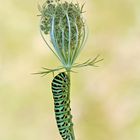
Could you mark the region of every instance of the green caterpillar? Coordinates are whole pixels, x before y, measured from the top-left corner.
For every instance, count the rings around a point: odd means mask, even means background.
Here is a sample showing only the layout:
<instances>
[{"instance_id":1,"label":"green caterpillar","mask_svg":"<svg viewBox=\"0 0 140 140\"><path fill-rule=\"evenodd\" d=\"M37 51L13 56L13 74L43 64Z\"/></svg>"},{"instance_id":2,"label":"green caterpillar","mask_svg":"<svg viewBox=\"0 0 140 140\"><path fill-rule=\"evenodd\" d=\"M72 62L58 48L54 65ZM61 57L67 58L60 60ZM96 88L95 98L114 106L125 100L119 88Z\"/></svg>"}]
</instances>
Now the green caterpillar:
<instances>
[{"instance_id":1,"label":"green caterpillar","mask_svg":"<svg viewBox=\"0 0 140 140\"><path fill-rule=\"evenodd\" d=\"M55 76L52 82L52 90L54 101L55 115L57 123L58 128L61 136L62 136L63 140L73 140L73 129L72 116L70 110L71 112L70 103L69 93L70 91L70 80L66 73L64 72L62 72Z\"/></svg>"}]
</instances>

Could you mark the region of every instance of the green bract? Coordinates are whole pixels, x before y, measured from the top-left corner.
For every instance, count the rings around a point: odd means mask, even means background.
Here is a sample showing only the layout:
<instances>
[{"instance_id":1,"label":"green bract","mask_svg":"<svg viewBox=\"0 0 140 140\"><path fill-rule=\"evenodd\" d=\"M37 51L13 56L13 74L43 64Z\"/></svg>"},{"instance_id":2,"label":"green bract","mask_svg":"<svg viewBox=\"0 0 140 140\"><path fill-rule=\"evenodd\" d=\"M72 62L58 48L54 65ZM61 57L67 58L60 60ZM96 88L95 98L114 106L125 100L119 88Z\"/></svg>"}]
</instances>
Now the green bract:
<instances>
[{"instance_id":1,"label":"green bract","mask_svg":"<svg viewBox=\"0 0 140 140\"><path fill-rule=\"evenodd\" d=\"M86 31L85 27L86 27L82 16L83 10L83 5L80 7L78 3L75 4L71 2L72 3L58 1L58 0L53 1L51 0L47 0L40 9L41 15L41 20L40 27L42 36L45 40L50 49L52 50L62 63L65 68L70 69L75 61L81 50L84 45L86 38ZM54 47L50 47L49 43L47 43L46 39L45 39L48 34L50 37L51 42L53 46Z\"/></svg>"}]
</instances>

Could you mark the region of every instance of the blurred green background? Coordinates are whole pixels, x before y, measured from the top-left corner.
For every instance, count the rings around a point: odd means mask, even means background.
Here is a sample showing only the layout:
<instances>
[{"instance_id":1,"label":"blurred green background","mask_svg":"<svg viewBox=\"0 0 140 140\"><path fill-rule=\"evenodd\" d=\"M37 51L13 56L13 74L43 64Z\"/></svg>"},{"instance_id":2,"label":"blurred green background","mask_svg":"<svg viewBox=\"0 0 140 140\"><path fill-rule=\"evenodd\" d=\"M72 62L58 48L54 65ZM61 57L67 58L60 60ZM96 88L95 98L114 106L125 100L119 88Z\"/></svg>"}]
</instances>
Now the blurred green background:
<instances>
[{"instance_id":1,"label":"blurred green background","mask_svg":"<svg viewBox=\"0 0 140 140\"><path fill-rule=\"evenodd\" d=\"M86 0L85 11L87 12L84 14L89 28L89 36L86 45L81 54L77 62L82 62L99 54L104 58L104 61L97 64L101 67L93 68L86 68L78 69L76 74L72 73L71 101L72 111L74 117L76 140L140 140L140 0ZM56 125L53 109L53 101L50 84L53 76L51 74L43 78L38 75L32 75L31 73L40 71L42 66L52 68L54 68L60 64L55 57L46 46L40 36L39 29L39 21L37 3L41 3L43 1L31 0L27 1L13 0L0 0L1 4L0 5L0 140L61 140ZM80 4L85 1L79 0Z\"/></svg>"}]
</instances>

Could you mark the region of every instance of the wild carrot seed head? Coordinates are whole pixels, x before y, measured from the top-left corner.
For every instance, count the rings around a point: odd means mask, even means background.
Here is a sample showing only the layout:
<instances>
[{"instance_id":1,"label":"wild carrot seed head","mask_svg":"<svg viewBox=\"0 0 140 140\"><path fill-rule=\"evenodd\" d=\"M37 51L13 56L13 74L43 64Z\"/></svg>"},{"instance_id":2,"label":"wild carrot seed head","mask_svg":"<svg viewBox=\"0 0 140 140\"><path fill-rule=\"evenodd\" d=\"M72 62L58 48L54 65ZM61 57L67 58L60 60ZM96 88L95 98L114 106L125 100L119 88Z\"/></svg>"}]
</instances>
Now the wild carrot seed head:
<instances>
[{"instance_id":1,"label":"wild carrot seed head","mask_svg":"<svg viewBox=\"0 0 140 140\"><path fill-rule=\"evenodd\" d=\"M69 67L70 69L75 60L79 54L84 43L86 38L86 33L85 24L82 16L83 10L83 4L80 8L80 5L77 3L75 4L71 2L69 3L65 1L66 2L62 2L59 0L47 0L42 6L40 9L41 15L41 19L40 28L44 35L49 35L52 44L57 56L58 56L62 63L64 67Z\"/></svg>"}]
</instances>

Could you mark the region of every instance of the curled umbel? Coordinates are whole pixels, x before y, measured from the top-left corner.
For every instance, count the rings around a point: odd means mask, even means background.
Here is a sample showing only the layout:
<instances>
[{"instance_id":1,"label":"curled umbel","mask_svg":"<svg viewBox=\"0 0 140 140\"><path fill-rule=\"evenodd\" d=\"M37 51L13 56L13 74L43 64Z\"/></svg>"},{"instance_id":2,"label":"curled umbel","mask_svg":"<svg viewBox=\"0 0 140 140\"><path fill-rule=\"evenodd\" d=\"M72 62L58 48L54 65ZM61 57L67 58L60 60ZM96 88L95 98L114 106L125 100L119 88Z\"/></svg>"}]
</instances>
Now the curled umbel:
<instances>
[{"instance_id":1,"label":"curled umbel","mask_svg":"<svg viewBox=\"0 0 140 140\"><path fill-rule=\"evenodd\" d=\"M39 9L41 13L41 19L40 26L42 37L46 40L47 36L51 37L50 38L50 43L46 42L49 47L58 58L61 62L65 68L69 68L70 69L75 61L81 50L84 45L86 38L87 34L86 33L86 28L84 20L82 16L83 10L83 4L81 7L78 3L74 4L71 2L69 3L65 1L64 2L57 0L47 0Z\"/></svg>"}]
</instances>

